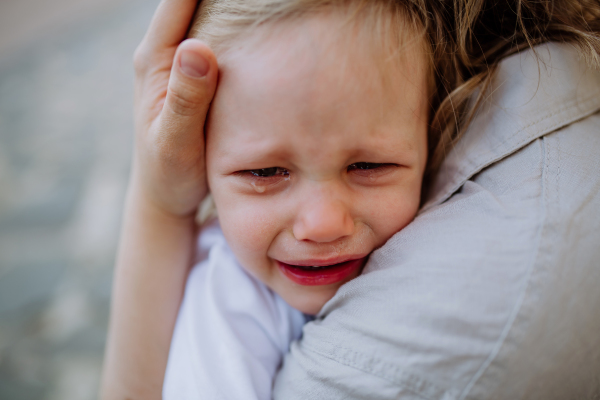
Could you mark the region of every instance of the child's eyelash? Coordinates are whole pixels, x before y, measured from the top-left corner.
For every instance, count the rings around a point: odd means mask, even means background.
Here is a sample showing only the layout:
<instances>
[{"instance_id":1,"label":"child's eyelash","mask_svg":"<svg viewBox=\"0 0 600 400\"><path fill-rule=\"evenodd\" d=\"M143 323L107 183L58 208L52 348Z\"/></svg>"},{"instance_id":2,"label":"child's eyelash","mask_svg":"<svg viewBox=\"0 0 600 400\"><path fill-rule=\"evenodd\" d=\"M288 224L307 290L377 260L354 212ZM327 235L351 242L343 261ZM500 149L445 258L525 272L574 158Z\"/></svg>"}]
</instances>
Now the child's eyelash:
<instances>
[{"instance_id":1,"label":"child's eyelash","mask_svg":"<svg viewBox=\"0 0 600 400\"><path fill-rule=\"evenodd\" d=\"M283 168L279 167L269 167L271 168L266 168L243 171L250 174L255 177L260 178L267 178L277 176L285 176L283 177L289 176L289 171Z\"/></svg>"},{"instance_id":2,"label":"child's eyelash","mask_svg":"<svg viewBox=\"0 0 600 400\"><path fill-rule=\"evenodd\" d=\"M258 179L266 179L278 177L289 178L290 173L287 169L280 167L270 167L268 168L263 168L239 171L238 174L245 175ZM390 167L395 167L399 166L395 164L385 163L358 162L349 165L346 169L349 172L354 171L358 173L373 173L384 170Z\"/></svg>"},{"instance_id":3,"label":"child's eyelash","mask_svg":"<svg viewBox=\"0 0 600 400\"><path fill-rule=\"evenodd\" d=\"M348 172L356 170L359 171L366 171L384 168L391 167L395 167L399 165L387 163L379 163L361 162L357 162L359 163L354 163L349 165L347 168Z\"/></svg>"},{"instance_id":4,"label":"child's eyelash","mask_svg":"<svg viewBox=\"0 0 600 400\"><path fill-rule=\"evenodd\" d=\"M356 163L354 163L349 165L347 168L348 171L355 170L366 170L375 169L380 167L385 164L378 163L360 162Z\"/></svg>"}]
</instances>

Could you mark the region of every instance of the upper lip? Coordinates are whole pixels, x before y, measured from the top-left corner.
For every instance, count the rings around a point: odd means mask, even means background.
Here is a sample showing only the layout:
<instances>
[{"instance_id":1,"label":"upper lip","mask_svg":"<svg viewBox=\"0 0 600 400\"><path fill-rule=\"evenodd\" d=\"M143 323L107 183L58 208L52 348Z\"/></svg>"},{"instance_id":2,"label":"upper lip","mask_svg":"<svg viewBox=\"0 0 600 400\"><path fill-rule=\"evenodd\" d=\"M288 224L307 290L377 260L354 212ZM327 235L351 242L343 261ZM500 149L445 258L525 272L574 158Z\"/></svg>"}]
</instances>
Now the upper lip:
<instances>
[{"instance_id":1,"label":"upper lip","mask_svg":"<svg viewBox=\"0 0 600 400\"><path fill-rule=\"evenodd\" d=\"M334 258L322 259L311 259L283 261L284 260L276 260L285 264L297 266L316 266L314 267L328 266L338 264L345 262L352 261L365 258L369 254L365 254L361 255L355 255L339 256Z\"/></svg>"}]
</instances>

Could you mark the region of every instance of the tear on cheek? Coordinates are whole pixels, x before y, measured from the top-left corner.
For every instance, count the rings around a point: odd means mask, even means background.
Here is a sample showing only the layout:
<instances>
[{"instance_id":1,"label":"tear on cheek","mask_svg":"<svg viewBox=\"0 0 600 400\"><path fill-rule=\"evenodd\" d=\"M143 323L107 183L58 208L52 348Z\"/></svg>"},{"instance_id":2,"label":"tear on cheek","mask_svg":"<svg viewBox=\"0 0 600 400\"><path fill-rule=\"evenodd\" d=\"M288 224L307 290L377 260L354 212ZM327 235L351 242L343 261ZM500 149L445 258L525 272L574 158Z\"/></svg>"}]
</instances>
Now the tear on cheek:
<instances>
[{"instance_id":1,"label":"tear on cheek","mask_svg":"<svg viewBox=\"0 0 600 400\"><path fill-rule=\"evenodd\" d=\"M262 193L266 192L268 188L274 187L272 188L278 187L279 183L289 182L290 180L289 175L284 175L282 176L278 176L273 182L273 179L269 178L266 179L262 178L257 179L250 182L251 186L253 187L254 191L258 193Z\"/></svg>"},{"instance_id":2,"label":"tear on cheek","mask_svg":"<svg viewBox=\"0 0 600 400\"><path fill-rule=\"evenodd\" d=\"M251 182L251 184L254 189L257 193L264 193L266 190L266 186L258 184L255 182Z\"/></svg>"}]
</instances>

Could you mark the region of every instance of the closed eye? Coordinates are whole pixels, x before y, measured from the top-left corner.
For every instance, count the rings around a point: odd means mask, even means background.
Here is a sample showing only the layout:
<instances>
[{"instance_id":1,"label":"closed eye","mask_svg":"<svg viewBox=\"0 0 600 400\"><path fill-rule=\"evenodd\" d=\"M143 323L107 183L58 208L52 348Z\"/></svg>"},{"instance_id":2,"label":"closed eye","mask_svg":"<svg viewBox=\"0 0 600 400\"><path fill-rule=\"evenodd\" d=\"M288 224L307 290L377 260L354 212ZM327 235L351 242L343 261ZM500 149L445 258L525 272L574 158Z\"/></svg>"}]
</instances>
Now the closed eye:
<instances>
[{"instance_id":1,"label":"closed eye","mask_svg":"<svg viewBox=\"0 0 600 400\"><path fill-rule=\"evenodd\" d=\"M368 178L370 182L374 181L378 178L384 176L393 171L397 169L400 165L389 163L382 163L360 162L355 163L351 164L347 167L347 172L350 173L359 178Z\"/></svg>"},{"instance_id":2,"label":"closed eye","mask_svg":"<svg viewBox=\"0 0 600 400\"><path fill-rule=\"evenodd\" d=\"M373 172L376 170L381 170L398 167L398 164L384 163L380 163L360 162L355 163L351 164L347 167L347 172L356 171L369 171Z\"/></svg>"},{"instance_id":3,"label":"closed eye","mask_svg":"<svg viewBox=\"0 0 600 400\"><path fill-rule=\"evenodd\" d=\"M368 170L375 169L388 164L377 163L361 162L357 162L359 163L354 163L349 165L347 168L348 171L357 170Z\"/></svg>"},{"instance_id":4,"label":"closed eye","mask_svg":"<svg viewBox=\"0 0 600 400\"><path fill-rule=\"evenodd\" d=\"M271 167L265 168L239 171L235 173L244 180L243 181L250 185L256 193L264 193L268 190L273 190L281 186L278 184L288 181L290 173L287 169L279 167Z\"/></svg>"},{"instance_id":5,"label":"closed eye","mask_svg":"<svg viewBox=\"0 0 600 400\"><path fill-rule=\"evenodd\" d=\"M244 171L255 177L263 178L267 178L271 177L280 176L284 177L289 176L289 171L283 168L279 167L269 167L271 168L256 169Z\"/></svg>"}]
</instances>

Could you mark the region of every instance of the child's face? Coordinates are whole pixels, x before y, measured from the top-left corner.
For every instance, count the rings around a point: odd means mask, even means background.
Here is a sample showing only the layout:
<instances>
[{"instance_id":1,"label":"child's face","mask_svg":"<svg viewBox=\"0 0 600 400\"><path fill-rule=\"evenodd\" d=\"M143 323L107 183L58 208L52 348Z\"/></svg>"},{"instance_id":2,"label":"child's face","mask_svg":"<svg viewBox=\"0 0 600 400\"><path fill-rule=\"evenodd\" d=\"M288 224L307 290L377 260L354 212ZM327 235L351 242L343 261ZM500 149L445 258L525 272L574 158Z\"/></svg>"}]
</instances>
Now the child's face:
<instances>
[{"instance_id":1,"label":"child's face","mask_svg":"<svg viewBox=\"0 0 600 400\"><path fill-rule=\"evenodd\" d=\"M410 222L418 211L422 179L427 157L427 81L424 57L416 45L404 47L404 61L384 63L369 51L369 43L341 39L340 33L334 34L327 17L303 22L282 29L257 45L235 47L221 63L222 70L217 94L213 102L207 132L207 165L209 184L217 206L221 226L230 246L243 267L277 293L293 307L310 314L316 314L342 284L358 276L369 254Z\"/></svg>"}]
</instances>

